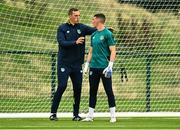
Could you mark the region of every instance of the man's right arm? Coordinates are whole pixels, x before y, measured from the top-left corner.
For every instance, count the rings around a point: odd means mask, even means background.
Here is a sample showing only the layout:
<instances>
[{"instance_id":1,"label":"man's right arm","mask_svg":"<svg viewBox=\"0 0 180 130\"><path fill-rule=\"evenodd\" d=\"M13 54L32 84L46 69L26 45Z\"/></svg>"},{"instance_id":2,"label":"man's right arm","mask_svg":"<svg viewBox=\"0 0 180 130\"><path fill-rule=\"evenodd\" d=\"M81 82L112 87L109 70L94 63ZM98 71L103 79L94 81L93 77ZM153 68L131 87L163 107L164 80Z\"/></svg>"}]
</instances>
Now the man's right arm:
<instances>
[{"instance_id":1,"label":"man's right arm","mask_svg":"<svg viewBox=\"0 0 180 130\"><path fill-rule=\"evenodd\" d=\"M78 44L82 44L84 41L84 37L80 37L76 40L72 41L69 41L65 39L65 35L63 30L61 26L58 28L57 35L57 40L59 44L59 45L64 47L73 46Z\"/></svg>"},{"instance_id":2,"label":"man's right arm","mask_svg":"<svg viewBox=\"0 0 180 130\"><path fill-rule=\"evenodd\" d=\"M87 73L89 68L89 63L91 62L92 56L92 49L94 48L90 47L89 52L87 58L87 63L86 61L85 66L83 70L83 73Z\"/></svg>"},{"instance_id":3,"label":"man's right arm","mask_svg":"<svg viewBox=\"0 0 180 130\"><path fill-rule=\"evenodd\" d=\"M85 34L88 35L90 35L96 31L98 29L88 26L89 25L85 25L83 24L85 30Z\"/></svg>"},{"instance_id":4,"label":"man's right arm","mask_svg":"<svg viewBox=\"0 0 180 130\"><path fill-rule=\"evenodd\" d=\"M90 47L89 52L87 58L87 62L90 63L92 58L92 47Z\"/></svg>"},{"instance_id":5,"label":"man's right arm","mask_svg":"<svg viewBox=\"0 0 180 130\"><path fill-rule=\"evenodd\" d=\"M68 41L65 39L65 35L63 31L62 27L61 25L58 29L57 34L57 40L60 46L64 46L64 47L76 45L76 41Z\"/></svg>"}]
</instances>

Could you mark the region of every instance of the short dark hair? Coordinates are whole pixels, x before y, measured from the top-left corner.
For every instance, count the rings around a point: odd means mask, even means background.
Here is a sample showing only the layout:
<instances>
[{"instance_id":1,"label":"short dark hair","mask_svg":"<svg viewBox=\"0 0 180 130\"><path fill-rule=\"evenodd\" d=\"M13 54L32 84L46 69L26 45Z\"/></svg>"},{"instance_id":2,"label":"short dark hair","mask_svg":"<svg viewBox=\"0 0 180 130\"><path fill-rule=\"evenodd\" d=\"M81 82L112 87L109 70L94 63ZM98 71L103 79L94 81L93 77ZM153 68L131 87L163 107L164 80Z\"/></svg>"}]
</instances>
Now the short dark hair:
<instances>
[{"instance_id":1,"label":"short dark hair","mask_svg":"<svg viewBox=\"0 0 180 130\"><path fill-rule=\"evenodd\" d=\"M79 9L75 8L70 8L68 11L68 15L73 15L71 14L75 11L79 11Z\"/></svg>"},{"instance_id":2,"label":"short dark hair","mask_svg":"<svg viewBox=\"0 0 180 130\"><path fill-rule=\"evenodd\" d=\"M99 18L101 19L102 23L105 23L106 19L106 16L102 13L97 13L99 14L95 14L94 17Z\"/></svg>"}]
</instances>

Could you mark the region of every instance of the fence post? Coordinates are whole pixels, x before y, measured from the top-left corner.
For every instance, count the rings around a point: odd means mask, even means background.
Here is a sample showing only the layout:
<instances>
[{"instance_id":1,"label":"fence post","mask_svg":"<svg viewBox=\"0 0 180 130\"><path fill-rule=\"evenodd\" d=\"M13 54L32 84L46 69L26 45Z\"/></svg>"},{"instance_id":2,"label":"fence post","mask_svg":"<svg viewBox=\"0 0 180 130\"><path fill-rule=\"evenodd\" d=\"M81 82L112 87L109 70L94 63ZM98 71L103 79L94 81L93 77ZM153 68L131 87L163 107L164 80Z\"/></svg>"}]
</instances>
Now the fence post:
<instances>
[{"instance_id":1,"label":"fence post","mask_svg":"<svg viewBox=\"0 0 180 130\"><path fill-rule=\"evenodd\" d=\"M152 55L148 54L146 60L146 112L150 112L151 110L151 67Z\"/></svg>"},{"instance_id":2,"label":"fence post","mask_svg":"<svg viewBox=\"0 0 180 130\"><path fill-rule=\"evenodd\" d=\"M55 92L56 84L56 55L57 54L53 53L51 55L51 103L52 103Z\"/></svg>"}]
</instances>

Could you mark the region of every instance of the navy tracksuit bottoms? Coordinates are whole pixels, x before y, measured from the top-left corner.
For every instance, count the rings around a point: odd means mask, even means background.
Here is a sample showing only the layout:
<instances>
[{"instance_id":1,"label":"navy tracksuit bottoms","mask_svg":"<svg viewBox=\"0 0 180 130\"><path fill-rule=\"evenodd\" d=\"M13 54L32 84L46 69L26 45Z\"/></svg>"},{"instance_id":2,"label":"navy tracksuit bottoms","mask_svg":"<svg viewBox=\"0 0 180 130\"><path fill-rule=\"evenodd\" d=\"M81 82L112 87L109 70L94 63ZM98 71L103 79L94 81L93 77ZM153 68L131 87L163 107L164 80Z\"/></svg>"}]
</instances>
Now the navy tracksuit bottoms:
<instances>
[{"instance_id":1,"label":"navy tracksuit bottoms","mask_svg":"<svg viewBox=\"0 0 180 130\"><path fill-rule=\"evenodd\" d=\"M100 79L102 79L102 81L106 94L108 98L108 103L110 108L113 107L115 107L116 106L115 101L114 92L113 94L112 85L112 78L106 78L103 73L103 70L105 69L94 68L90 68L89 75L90 91L89 103L89 107L94 108L95 108L97 99L97 93L99 85Z\"/></svg>"},{"instance_id":2,"label":"navy tracksuit bottoms","mask_svg":"<svg viewBox=\"0 0 180 130\"><path fill-rule=\"evenodd\" d=\"M79 112L80 100L81 96L82 80L82 67L76 67L74 68L69 66L63 65L58 65L58 86L56 92L54 96L53 101L51 108L51 113L57 113L57 110L61 100L61 98L63 94L67 87L68 79L70 76L73 86L73 90L74 94L73 95L74 99L73 110L73 114L74 116L78 116Z\"/></svg>"}]
</instances>

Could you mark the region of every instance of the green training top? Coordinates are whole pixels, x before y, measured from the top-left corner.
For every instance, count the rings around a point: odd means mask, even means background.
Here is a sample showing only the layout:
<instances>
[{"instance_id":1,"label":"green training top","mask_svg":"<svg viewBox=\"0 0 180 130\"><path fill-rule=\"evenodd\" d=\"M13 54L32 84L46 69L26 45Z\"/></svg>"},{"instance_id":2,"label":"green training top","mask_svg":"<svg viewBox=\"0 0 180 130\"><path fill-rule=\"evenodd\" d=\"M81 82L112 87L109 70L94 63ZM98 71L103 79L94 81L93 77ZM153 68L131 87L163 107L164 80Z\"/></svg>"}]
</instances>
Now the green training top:
<instances>
[{"instance_id":1,"label":"green training top","mask_svg":"<svg viewBox=\"0 0 180 130\"><path fill-rule=\"evenodd\" d=\"M111 32L106 28L104 30L100 31L98 31L98 30L94 32L91 36L91 47L93 48L92 53L92 57L90 65L91 68L106 68L108 66L110 55L110 51L109 46L115 46L115 41L113 36Z\"/></svg>"}]
</instances>

